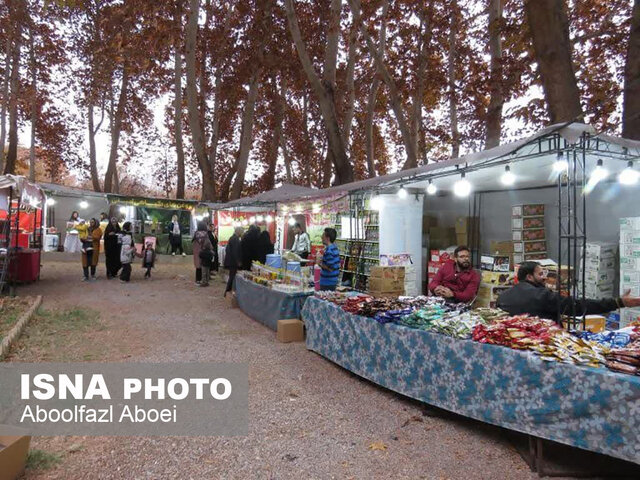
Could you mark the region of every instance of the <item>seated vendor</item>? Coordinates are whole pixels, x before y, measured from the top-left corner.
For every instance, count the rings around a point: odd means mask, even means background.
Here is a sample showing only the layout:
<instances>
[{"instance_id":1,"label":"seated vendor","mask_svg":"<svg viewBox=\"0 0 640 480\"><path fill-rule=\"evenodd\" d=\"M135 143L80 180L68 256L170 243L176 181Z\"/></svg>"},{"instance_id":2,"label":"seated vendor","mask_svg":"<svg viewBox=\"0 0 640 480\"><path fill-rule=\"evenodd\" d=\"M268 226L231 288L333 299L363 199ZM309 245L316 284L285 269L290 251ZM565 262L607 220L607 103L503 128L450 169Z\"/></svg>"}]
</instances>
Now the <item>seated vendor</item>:
<instances>
[{"instance_id":1,"label":"seated vendor","mask_svg":"<svg viewBox=\"0 0 640 480\"><path fill-rule=\"evenodd\" d=\"M546 319L557 320L558 305L562 314L571 314L572 305L572 299L552 291L545 287L546 273L538 263L533 261L527 261L520 265L517 276L518 284L500 295L497 302L497 306L511 315L528 314ZM633 307L640 306L640 298L629 297L628 292L620 298L608 298L597 300L588 299L582 300L575 300L576 315L603 314L624 307Z\"/></svg>"},{"instance_id":2,"label":"seated vendor","mask_svg":"<svg viewBox=\"0 0 640 480\"><path fill-rule=\"evenodd\" d=\"M460 302L467 303L471 301L476 297L480 283L480 274L471 267L471 257L469 248L465 246L458 246L454 252L454 259L446 263L439 269L434 278L429 285L429 289L433 294L454 302Z\"/></svg>"}]
</instances>

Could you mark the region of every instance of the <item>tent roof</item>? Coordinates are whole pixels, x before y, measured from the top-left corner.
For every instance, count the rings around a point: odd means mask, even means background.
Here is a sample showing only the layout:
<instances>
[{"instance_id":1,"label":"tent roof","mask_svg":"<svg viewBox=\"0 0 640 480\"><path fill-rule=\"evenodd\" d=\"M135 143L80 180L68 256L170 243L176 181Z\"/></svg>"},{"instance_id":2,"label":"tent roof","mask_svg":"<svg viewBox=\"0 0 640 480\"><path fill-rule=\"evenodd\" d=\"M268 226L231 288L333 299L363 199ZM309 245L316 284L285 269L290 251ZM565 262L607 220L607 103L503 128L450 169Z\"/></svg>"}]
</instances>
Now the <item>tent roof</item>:
<instances>
[{"instance_id":1,"label":"tent roof","mask_svg":"<svg viewBox=\"0 0 640 480\"><path fill-rule=\"evenodd\" d=\"M101 197L106 199L106 194L101 192L97 192L90 190L62 185L53 183L39 182L39 185L47 192L57 195L64 196L64 195L76 197L82 197L86 196L97 197Z\"/></svg>"},{"instance_id":2,"label":"tent roof","mask_svg":"<svg viewBox=\"0 0 640 480\"><path fill-rule=\"evenodd\" d=\"M268 191L249 197L242 198L234 200L220 206L225 209L243 206L259 205L269 203L277 203L304 197L308 197L316 195L320 190L308 187L285 183L281 186L272 190Z\"/></svg>"},{"instance_id":3,"label":"tent roof","mask_svg":"<svg viewBox=\"0 0 640 480\"><path fill-rule=\"evenodd\" d=\"M7 189L12 187L16 189L22 196L27 195L34 197L37 196L44 197L44 192L39 184L29 182L25 176L7 174L5 175L0 175L0 189Z\"/></svg>"}]
</instances>

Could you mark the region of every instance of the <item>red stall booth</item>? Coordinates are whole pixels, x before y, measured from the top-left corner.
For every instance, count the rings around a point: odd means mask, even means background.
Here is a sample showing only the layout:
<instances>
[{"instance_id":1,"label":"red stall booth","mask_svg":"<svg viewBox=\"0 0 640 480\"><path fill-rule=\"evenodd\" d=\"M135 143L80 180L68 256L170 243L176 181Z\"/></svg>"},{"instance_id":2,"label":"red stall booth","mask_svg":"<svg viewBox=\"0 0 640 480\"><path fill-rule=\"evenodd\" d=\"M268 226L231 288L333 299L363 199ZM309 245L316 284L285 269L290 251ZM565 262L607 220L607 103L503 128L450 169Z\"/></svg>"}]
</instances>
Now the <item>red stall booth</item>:
<instances>
[{"instance_id":1,"label":"red stall booth","mask_svg":"<svg viewBox=\"0 0 640 480\"><path fill-rule=\"evenodd\" d=\"M46 197L42 189L22 176L4 175L0 177L0 293L6 284L25 283L36 281L40 274L40 259L43 235L43 209L46 204Z\"/></svg>"}]
</instances>

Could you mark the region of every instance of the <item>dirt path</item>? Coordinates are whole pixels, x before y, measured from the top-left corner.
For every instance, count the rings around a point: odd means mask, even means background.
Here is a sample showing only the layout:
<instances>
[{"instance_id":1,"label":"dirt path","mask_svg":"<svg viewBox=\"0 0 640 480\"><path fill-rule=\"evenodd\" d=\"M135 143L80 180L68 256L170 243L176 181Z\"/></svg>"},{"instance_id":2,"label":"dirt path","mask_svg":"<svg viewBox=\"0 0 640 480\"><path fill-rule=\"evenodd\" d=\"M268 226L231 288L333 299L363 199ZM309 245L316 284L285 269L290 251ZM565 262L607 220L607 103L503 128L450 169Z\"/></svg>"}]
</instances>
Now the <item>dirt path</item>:
<instances>
[{"instance_id":1,"label":"dirt path","mask_svg":"<svg viewBox=\"0 0 640 480\"><path fill-rule=\"evenodd\" d=\"M46 259L40 283L20 289L20 295L43 295L43 309L50 312L33 322L9 361L153 361L162 362L205 361L246 362L250 365L250 434L245 437L59 437L33 438L32 447L63 455L63 462L47 472L28 472L27 479L211 479L328 479L416 478L435 479L532 479L527 466L497 429L456 417L439 417L426 414L423 406L366 382L305 349L304 344L279 344L273 332L226 305L219 281L208 289L194 287L191 259L162 257L151 281L143 281L140 266L134 267L134 281L127 285L101 278L96 282L82 283L79 263ZM76 326L61 313L81 310L89 314ZM370 450L373 442L384 442L387 450Z\"/></svg>"}]
</instances>

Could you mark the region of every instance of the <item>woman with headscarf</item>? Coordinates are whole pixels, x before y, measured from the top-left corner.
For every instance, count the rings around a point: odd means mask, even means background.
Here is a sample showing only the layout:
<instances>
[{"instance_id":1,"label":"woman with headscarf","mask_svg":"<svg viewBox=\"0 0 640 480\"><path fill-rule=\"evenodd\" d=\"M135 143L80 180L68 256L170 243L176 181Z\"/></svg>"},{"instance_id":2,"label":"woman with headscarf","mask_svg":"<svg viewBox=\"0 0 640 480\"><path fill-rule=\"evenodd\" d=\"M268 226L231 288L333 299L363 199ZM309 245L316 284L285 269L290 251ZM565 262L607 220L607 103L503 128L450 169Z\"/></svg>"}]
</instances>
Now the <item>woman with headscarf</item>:
<instances>
[{"instance_id":1,"label":"woman with headscarf","mask_svg":"<svg viewBox=\"0 0 640 480\"><path fill-rule=\"evenodd\" d=\"M271 242L270 234L269 234L268 230L265 230L260 233L259 237L258 246L258 261L265 265L266 261L266 255L274 253L274 246Z\"/></svg>"},{"instance_id":2,"label":"woman with headscarf","mask_svg":"<svg viewBox=\"0 0 640 480\"><path fill-rule=\"evenodd\" d=\"M242 270L251 270L252 261L259 259L259 243L260 229L254 224L252 224L242 238L241 244L242 252Z\"/></svg>"},{"instance_id":3,"label":"woman with headscarf","mask_svg":"<svg viewBox=\"0 0 640 480\"><path fill-rule=\"evenodd\" d=\"M217 272L219 271L219 263L218 244L218 240L217 235L215 231L215 226L212 222L208 226L208 237L212 245L213 253L213 261L211 266L211 270Z\"/></svg>"},{"instance_id":4,"label":"woman with headscarf","mask_svg":"<svg viewBox=\"0 0 640 480\"><path fill-rule=\"evenodd\" d=\"M109 223L106 227L104 233L105 262L106 264L107 278L110 279L116 278L121 267L120 258L120 250L121 246L119 243L118 235L121 231L121 230L116 217L112 217Z\"/></svg>"},{"instance_id":5,"label":"woman with headscarf","mask_svg":"<svg viewBox=\"0 0 640 480\"><path fill-rule=\"evenodd\" d=\"M102 233L98 222L95 218L91 218L88 228L88 236L87 241L83 244L82 255L82 263L84 276L83 281L89 281L89 268L91 272L91 280L96 280L96 268L98 261L100 249L100 241L102 237Z\"/></svg>"},{"instance_id":6,"label":"woman with headscarf","mask_svg":"<svg viewBox=\"0 0 640 480\"><path fill-rule=\"evenodd\" d=\"M122 270L120 274L120 281L127 284L130 280L131 274L131 264L136 254L136 249L133 240L131 229L131 222L127 221L123 225L121 233L119 235L119 239L121 246L120 257L120 261L122 265Z\"/></svg>"},{"instance_id":7,"label":"woman with headscarf","mask_svg":"<svg viewBox=\"0 0 640 480\"><path fill-rule=\"evenodd\" d=\"M196 270L196 284L203 286L207 286L209 282L209 271L213 258L213 247L209 239L206 225L204 221L199 221L197 225L197 229L192 240L193 248L193 259Z\"/></svg>"},{"instance_id":8,"label":"woman with headscarf","mask_svg":"<svg viewBox=\"0 0 640 480\"><path fill-rule=\"evenodd\" d=\"M63 245L64 245L64 251L72 253L81 252L82 250L82 242L80 241L79 234L77 227L80 223L81 219L80 219L78 211L73 211L66 225L66 234Z\"/></svg>"},{"instance_id":9,"label":"woman with headscarf","mask_svg":"<svg viewBox=\"0 0 640 480\"><path fill-rule=\"evenodd\" d=\"M169 241L171 248L171 254L175 256L178 249L182 254L182 256L185 256L182 245L181 230L177 215L174 214L172 217L172 221L169 225Z\"/></svg>"}]
</instances>

